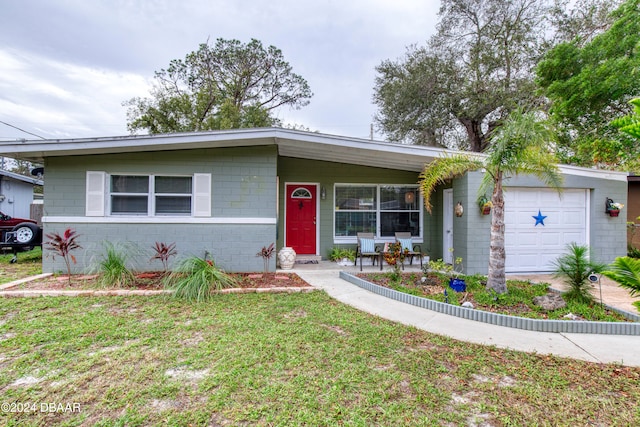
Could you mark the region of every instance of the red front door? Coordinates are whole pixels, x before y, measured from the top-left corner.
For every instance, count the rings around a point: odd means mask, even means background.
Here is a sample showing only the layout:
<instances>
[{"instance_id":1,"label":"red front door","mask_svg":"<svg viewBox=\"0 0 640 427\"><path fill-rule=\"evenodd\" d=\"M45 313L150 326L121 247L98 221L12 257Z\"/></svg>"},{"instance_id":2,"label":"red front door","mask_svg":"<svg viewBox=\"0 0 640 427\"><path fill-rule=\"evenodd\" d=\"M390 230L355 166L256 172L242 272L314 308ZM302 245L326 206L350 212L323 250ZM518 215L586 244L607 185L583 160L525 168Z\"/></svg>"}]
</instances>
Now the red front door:
<instances>
[{"instance_id":1,"label":"red front door","mask_svg":"<svg viewBox=\"0 0 640 427\"><path fill-rule=\"evenodd\" d=\"M286 239L285 246L292 247L297 254L312 255L316 255L316 199L317 189L315 185L301 184L287 184L285 189L286 193Z\"/></svg>"}]
</instances>

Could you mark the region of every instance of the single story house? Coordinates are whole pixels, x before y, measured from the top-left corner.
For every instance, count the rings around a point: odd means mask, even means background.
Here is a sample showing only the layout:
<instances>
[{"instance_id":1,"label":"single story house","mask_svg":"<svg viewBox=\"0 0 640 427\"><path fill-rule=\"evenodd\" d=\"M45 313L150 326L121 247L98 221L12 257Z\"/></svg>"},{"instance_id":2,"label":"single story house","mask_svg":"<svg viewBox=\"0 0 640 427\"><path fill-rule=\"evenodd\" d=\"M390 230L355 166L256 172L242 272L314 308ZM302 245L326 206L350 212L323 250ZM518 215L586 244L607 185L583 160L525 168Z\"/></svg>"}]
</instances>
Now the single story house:
<instances>
[{"instance_id":1,"label":"single story house","mask_svg":"<svg viewBox=\"0 0 640 427\"><path fill-rule=\"evenodd\" d=\"M31 218L31 205L34 200L34 186L42 186L44 182L40 179L34 178L8 171L0 170L0 212L15 218Z\"/></svg>"},{"instance_id":2,"label":"single story house","mask_svg":"<svg viewBox=\"0 0 640 427\"><path fill-rule=\"evenodd\" d=\"M393 241L395 231L408 231L432 259L452 260L451 248L455 248L455 257L462 257L465 273L487 273L489 247L490 215L482 215L477 203L477 189L483 173L478 170L437 189L433 214L427 214L417 184L423 166L446 152L440 148L389 143L276 128L265 128L158 135L0 143L1 154L44 164L47 178L43 221L45 233L60 232L69 227L80 233L77 270L84 270L103 252L102 242L130 242L130 259L142 270L161 269L160 262L149 262L155 242L175 243L180 256L209 256L227 271L262 271L264 262L255 254L273 242L278 250L285 246L294 248L299 258L312 259L325 258L334 245L355 248L357 231L374 231L378 243ZM508 272L550 272L552 263L572 241L590 246L596 259L606 263L626 253L626 216L613 217L604 212L607 199L627 203L627 174L562 165L565 189L560 195L529 176L514 177L506 182L506 243ZM44 257L44 271L63 270L61 258ZM461 217L453 214L458 203L465 209ZM269 268L275 269L275 258Z\"/></svg>"}]
</instances>

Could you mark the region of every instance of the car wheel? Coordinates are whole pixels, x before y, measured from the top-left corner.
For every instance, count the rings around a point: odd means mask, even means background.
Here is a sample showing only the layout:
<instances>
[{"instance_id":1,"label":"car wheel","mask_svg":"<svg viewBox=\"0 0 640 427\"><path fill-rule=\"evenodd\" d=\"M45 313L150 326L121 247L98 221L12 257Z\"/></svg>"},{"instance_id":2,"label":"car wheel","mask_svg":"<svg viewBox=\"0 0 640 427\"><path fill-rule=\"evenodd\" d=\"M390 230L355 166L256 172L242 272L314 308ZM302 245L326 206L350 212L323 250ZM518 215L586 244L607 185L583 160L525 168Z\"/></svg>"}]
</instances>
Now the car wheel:
<instances>
[{"instance_id":1,"label":"car wheel","mask_svg":"<svg viewBox=\"0 0 640 427\"><path fill-rule=\"evenodd\" d=\"M29 244L35 241L37 238L39 231L38 227L34 224L30 223L22 223L14 227L12 231L16 233L15 238L17 243L25 245Z\"/></svg>"}]
</instances>

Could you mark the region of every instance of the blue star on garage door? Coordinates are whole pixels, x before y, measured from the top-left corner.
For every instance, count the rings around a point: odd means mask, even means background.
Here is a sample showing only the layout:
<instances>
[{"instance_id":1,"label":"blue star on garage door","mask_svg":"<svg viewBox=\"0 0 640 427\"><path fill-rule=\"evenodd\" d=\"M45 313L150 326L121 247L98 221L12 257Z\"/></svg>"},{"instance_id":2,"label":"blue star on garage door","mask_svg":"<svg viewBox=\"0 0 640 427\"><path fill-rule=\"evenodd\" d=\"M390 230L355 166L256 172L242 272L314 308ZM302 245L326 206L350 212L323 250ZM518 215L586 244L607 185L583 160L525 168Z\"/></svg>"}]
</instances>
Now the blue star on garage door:
<instances>
[{"instance_id":1,"label":"blue star on garage door","mask_svg":"<svg viewBox=\"0 0 640 427\"><path fill-rule=\"evenodd\" d=\"M534 226L536 226L540 224L543 226L545 225L544 223L544 219L548 217L543 215L542 216L540 209L537 215L538 216L532 216L536 221Z\"/></svg>"}]
</instances>

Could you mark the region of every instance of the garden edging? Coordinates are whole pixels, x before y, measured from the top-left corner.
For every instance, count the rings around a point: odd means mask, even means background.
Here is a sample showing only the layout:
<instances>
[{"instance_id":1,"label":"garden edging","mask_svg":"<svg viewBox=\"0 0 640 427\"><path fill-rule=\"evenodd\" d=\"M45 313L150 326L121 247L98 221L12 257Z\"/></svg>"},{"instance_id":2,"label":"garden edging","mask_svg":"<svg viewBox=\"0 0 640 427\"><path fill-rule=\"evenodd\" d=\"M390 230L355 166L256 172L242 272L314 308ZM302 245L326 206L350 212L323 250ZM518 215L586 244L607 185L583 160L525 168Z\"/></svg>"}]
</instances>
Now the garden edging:
<instances>
[{"instance_id":1,"label":"garden edging","mask_svg":"<svg viewBox=\"0 0 640 427\"><path fill-rule=\"evenodd\" d=\"M341 270L339 277L363 289L394 300L441 313L467 319L495 325L539 332L572 333L604 334L613 335L640 335L640 316L607 306L607 308L612 309L635 321L633 322L606 322L559 320L531 319L495 313L453 305L401 292L375 284Z\"/></svg>"},{"instance_id":2,"label":"garden edging","mask_svg":"<svg viewBox=\"0 0 640 427\"><path fill-rule=\"evenodd\" d=\"M47 277L53 275L50 273L45 273L35 276L18 280L0 285L0 297L5 297L9 298L13 297L20 298L52 296L65 296L69 297L84 296L150 296L174 293L172 290L130 289L81 289L65 290L55 289L51 290L43 289L26 289L12 290L12 288L31 281ZM233 288L223 289L213 292L219 294L244 293L303 293L315 291L316 288L309 286L304 287L283 287L241 288Z\"/></svg>"}]
</instances>

